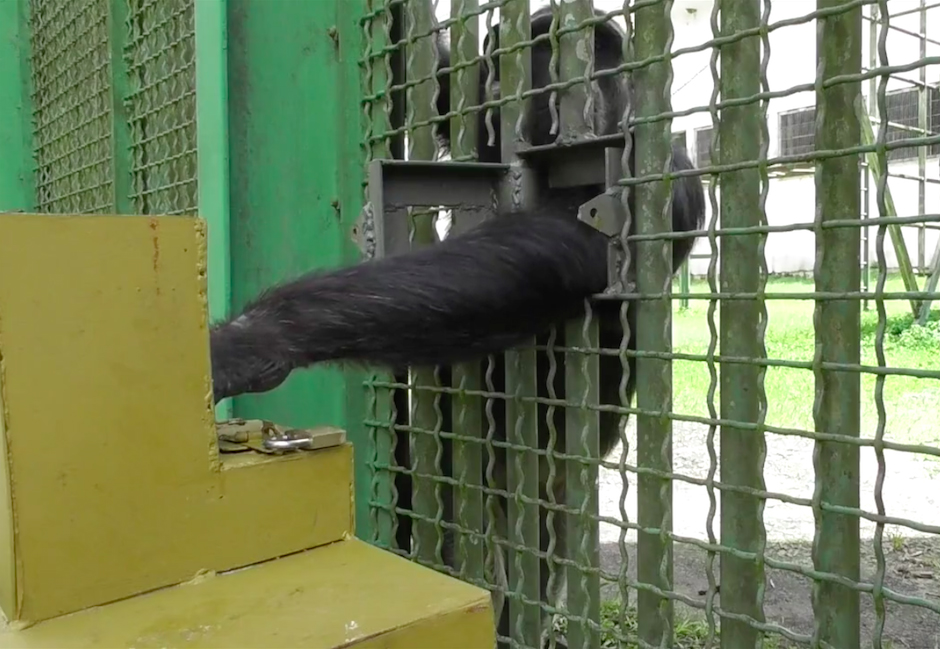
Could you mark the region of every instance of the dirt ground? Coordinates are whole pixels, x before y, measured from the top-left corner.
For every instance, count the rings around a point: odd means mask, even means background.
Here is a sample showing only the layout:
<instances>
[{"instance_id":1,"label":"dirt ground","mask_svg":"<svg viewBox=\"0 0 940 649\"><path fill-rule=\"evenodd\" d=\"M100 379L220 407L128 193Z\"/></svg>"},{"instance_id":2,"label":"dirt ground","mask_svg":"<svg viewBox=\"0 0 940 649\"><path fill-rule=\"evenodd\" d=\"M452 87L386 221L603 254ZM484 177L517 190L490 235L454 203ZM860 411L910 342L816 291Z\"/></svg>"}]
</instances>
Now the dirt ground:
<instances>
[{"instance_id":1,"label":"dirt ground","mask_svg":"<svg viewBox=\"0 0 940 649\"><path fill-rule=\"evenodd\" d=\"M885 530L883 545L886 566L885 587L900 595L927 599L936 607L940 606L940 536L889 524ZM885 451L886 474L882 492L886 515L940 528L940 466L937 462L905 453ZM797 437L768 435L764 473L767 490L797 498L811 499L814 486L813 441ZM811 547L815 527L811 508L769 499L763 512L767 536L766 556L812 568ZM764 605L766 619L800 635L813 633L812 581L796 573L768 568ZM924 607L888 602L882 646L915 649L940 649L940 615ZM710 504L706 487L676 481L674 489L674 532L679 535L707 541L707 520ZM674 422L674 471L700 480L708 477L707 427ZM701 601L708 586L706 567L707 553L693 545L676 543L674 566L676 589L683 594ZM601 515L621 520L620 507L623 482L617 471L601 469ZM877 513L874 496L878 467L873 449L863 447L861 456L862 510ZM610 524L601 524L602 568L614 574L621 567L620 528ZM862 520L862 581L873 582L877 568L873 540L875 526L870 521ZM876 619L871 596L862 594L863 646L870 646ZM636 475L630 474L625 506L630 521L636 521ZM630 576L636 578L635 533L626 536ZM635 431L632 424L628 433L631 449L626 462L635 464ZM716 539L720 534L720 520L717 510L712 526ZM619 461L621 449L614 450L609 460ZM716 558L714 572L717 581L720 567ZM616 596L617 587L610 585L611 596Z\"/></svg>"}]
</instances>

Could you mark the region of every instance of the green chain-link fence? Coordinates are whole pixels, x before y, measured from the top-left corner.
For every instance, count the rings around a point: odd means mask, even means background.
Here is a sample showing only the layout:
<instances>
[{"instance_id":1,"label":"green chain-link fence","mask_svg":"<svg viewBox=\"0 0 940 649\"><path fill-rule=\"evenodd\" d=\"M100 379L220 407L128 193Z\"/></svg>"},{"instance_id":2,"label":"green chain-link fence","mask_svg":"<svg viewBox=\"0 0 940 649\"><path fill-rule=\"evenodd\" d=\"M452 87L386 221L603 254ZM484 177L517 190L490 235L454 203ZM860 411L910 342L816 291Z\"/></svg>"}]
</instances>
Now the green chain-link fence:
<instances>
[{"instance_id":1,"label":"green chain-link fence","mask_svg":"<svg viewBox=\"0 0 940 649\"><path fill-rule=\"evenodd\" d=\"M29 4L30 63L38 209L42 211L65 213L109 212L158 214L195 213L196 201L195 73L194 8L193 0L130 1L92 0L88 2L33 0Z\"/></svg>"},{"instance_id":2,"label":"green chain-link fence","mask_svg":"<svg viewBox=\"0 0 940 649\"><path fill-rule=\"evenodd\" d=\"M759 0L604 2L555 2L552 33L531 39L527 0L475 1L372 0L363 19L364 149L367 159L440 160L431 126L450 123L452 160L478 160L480 137L490 137L511 167L502 205L526 203L537 185L521 161L532 160L518 128L523 104L542 92L557 96L560 143L592 137L585 77L603 78L583 56L591 28L615 20L632 35L617 73L632 75L637 87L625 148L634 150L637 172L619 181L634 197L636 291L619 297L635 313L637 351L618 341L600 345L591 315L504 357L466 366L375 377L368 383L373 476L368 495L375 543L492 590L509 609L509 643L537 647L541 636L573 646L787 647L936 646L940 639L940 438L932 421L940 396L940 330L936 311L940 198L937 43L931 36L940 8L925 1L826 0L770 3ZM666 187L683 174L663 174L671 140L687 143L707 189L708 217L689 265L694 279L672 289L667 259ZM604 401L596 361L606 356L636 359L634 403ZM553 47L551 84L533 92L527 49L547 40ZM598 438L608 414L631 417L612 456L598 458ZM433 243L433 217L411 209L410 245ZM558 601L542 597L540 579L568 581ZM449 37L450 67L440 69L436 34ZM446 74L450 82L450 112L441 116L437 101ZM568 517L566 538L557 537L551 518ZM480 88L481 64L500 71ZM539 488L564 475L567 491ZM450 213L455 228L468 210L457 205ZM499 48L484 44L483 36L499 31ZM508 580L499 579L501 561L508 565ZM538 609L555 616L546 626Z\"/></svg>"}]
</instances>

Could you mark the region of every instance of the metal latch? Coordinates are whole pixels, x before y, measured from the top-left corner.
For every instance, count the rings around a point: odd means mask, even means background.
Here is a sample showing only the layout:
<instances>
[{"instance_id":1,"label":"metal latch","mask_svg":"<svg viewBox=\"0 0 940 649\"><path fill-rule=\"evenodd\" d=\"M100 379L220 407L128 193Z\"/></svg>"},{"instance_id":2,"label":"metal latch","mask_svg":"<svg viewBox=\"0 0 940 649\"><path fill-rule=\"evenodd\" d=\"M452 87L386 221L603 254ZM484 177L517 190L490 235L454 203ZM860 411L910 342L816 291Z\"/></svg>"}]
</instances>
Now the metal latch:
<instances>
[{"instance_id":1,"label":"metal latch","mask_svg":"<svg viewBox=\"0 0 940 649\"><path fill-rule=\"evenodd\" d=\"M251 451L277 455L299 451L312 451L340 445L346 442L346 434L341 428L327 427L311 429L287 428L266 420L233 419L217 423L217 431L220 453L237 453Z\"/></svg>"},{"instance_id":2,"label":"metal latch","mask_svg":"<svg viewBox=\"0 0 940 649\"><path fill-rule=\"evenodd\" d=\"M626 213L618 192L614 193L606 192L579 206L578 219L603 233L609 237L607 256L607 286L606 293L625 293L626 289L621 282L621 270L626 257L620 236L626 220Z\"/></svg>"}]
</instances>

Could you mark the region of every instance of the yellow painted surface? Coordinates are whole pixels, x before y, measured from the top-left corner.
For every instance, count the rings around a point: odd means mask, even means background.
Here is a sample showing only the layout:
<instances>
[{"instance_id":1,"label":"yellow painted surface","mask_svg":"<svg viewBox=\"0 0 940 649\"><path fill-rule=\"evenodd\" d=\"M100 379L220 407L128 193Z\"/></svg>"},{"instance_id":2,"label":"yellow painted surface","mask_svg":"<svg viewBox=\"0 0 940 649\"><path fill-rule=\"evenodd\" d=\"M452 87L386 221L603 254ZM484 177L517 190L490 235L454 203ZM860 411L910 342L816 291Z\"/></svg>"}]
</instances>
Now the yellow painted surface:
<instances>
[{"instance_id":1,"label":"yellow painted surface","mask_svg":"<svg viewBox=\"0 0 940 649\"><path fill-rule=\"evenodd\" d=\"M353 539L231 573L210 577L42 623L22 631L0 631L0 649L102 649L135 648L274 649L352 647L378 649L493 649L495 634L489 593Z\"/></svg>"},{"instance_id":2,"label":"yellow painted surface","mask_svg":"<svg viewBox=\"0 0 940 649\"><path fill-rule=\"evenodd\" d=\"M0 214L0 393L3 403L0 484L0 605L9 619L34 622L187 580L201 570L226 570L342 539L352 531L352 451L349 445L285 457L235 455L220 463L211 405L206 306L205 224L191 217L64 216Z\"/></svg>"}]
</instances>

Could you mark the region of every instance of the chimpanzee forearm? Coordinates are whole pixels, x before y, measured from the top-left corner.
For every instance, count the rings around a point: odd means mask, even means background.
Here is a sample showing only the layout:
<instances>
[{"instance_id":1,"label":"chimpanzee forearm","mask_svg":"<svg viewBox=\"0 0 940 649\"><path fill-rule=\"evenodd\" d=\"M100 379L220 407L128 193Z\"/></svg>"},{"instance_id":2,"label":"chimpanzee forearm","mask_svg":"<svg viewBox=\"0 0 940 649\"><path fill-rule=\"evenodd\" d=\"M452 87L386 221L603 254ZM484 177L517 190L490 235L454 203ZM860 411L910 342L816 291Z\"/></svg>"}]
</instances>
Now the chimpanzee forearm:
<instances>
[{"instance_id":1,"label":"chimpanzee forearm","mask_svg":"<svg viewBox=\"0 0 940 649\"><path fill-rule=\"evenodd\" d=\"M237 318L211 328L211 352L215 400L243 393L267 391L282 383L292 370L326 361L349 361L398 368L452 364L503 351L547 329L552 324L581 314L585 298L606 288L607 237L568 214L543 213L502 216L434 246L325 273L311 273L268 290L251 303Z\"/></svg>"}]
</instances>

